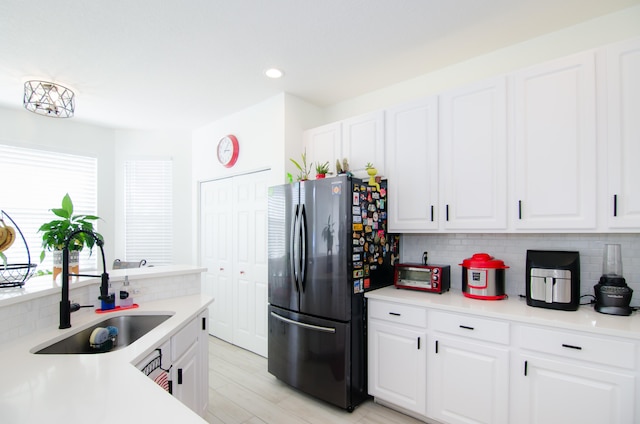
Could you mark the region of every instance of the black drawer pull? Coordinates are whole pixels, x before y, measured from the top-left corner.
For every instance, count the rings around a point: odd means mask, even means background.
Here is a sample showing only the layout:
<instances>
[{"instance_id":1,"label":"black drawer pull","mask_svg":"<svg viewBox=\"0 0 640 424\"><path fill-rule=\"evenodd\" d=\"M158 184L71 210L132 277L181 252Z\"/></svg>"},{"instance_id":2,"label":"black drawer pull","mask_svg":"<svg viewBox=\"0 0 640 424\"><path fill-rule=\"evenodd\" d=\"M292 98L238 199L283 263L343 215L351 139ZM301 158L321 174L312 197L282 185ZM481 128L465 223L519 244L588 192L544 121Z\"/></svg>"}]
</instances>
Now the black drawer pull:
<instances>
[{"instance_id":1,"label":"black drawer pull","mask_svg":"<svg viewBox=\"0 0 640 424\"><path fill-rule=\"evenodd\" d=\"M389 311L389 315L397 316L401 316L401 315L400 313L390 312Z\"/></svg>"},{"instance_id":2,"label":"black drawer pull","mask_svg":"<svg viewBox=\"0 0 640 424\"><path fill-rule=\"evenodd\" d=\"M474 327L467 326L463 325L459 325L460 328L468 330L474 330Z\"/></svg>"},{"instance_id":3,"label":"black drawer pull","mask_svg":"<svg viewBox=\"0 0 640 424\"><path fill-rule=\"evenodd\" d=\"M582 347L573 345L566 344L562 344L562 347L578 350L582 350Z\"/></svg>"}]
</instances>

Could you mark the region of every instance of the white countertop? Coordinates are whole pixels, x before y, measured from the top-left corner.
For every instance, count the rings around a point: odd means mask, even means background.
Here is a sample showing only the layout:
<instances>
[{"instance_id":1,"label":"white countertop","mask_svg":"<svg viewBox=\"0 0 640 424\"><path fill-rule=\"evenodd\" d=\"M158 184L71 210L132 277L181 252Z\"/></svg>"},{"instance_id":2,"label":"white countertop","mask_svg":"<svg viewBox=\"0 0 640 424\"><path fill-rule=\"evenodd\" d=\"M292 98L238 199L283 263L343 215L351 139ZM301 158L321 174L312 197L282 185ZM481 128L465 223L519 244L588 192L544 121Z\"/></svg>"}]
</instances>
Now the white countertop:
<instances>
[{"instance_id":1,"label":"white countertop","mask_svg":"<svg viewBox=\"0 0 640 424\"><path fill-rule=\"evenodd\" d=\"M167 422L169 416L174 423L204 423L202 419L138 370L134 365L150 353L162 342L167 340L213 301L209 295L193 295L144 303L139 308L105 314L97 314L91 310L81 310L71 315L72 328L59 331L57 322L51 324L51 328L19 339L0 348L0 360L3 369L0 387L0 422L5 423L108 423L112 422L133 423ZM149 314L170 312L173 316L130 345L117 351L100 354L70 355L36 354L30 353L111 316Z\"/></svg>"},{"instance_id":2,"label":"white countertop","mask_svg":"<svg viewBox=\"0 0 640 424\"><path fill-rule=\"evenodd\" d=\"M441 294L405 289L396 289L393 285L365 293L366 298L397 302L404 304L455 312L459 312L500 319L506 319L531 324L545 325L561 328L629 338L640 340L640 315L637 311L628 316L617 316L597 313L591 305L580 306L577 311L563 311L527 306L525 298L509 298L501 300L483 300L467 298L458 290L454 290Z\"/></svg>"},{"instance_id":3,"label":"white countertop","mask_svg":"<svg viewBox=\"0 0 640 424\"><path fill-rule=\"evenodd\" d=\"M0 306L4 306L21 302L53 294L59 294L61 289L61 279L60 275L54 282L51 275L30 278L22 287L2 288L0 291ZM110 283L124 281L124 277L127 276L132 279L139 279L165 277L169 276L202 273L207 269L190 265L170 265L168 266L147 267L112 270L108 271ZM98 277L81 277L77 278L73 278L70 284L70 290L77 288L100 283L101 279ZM87 271L88 274L100 274L100 271Z\"/></svg>"}]
</instances>

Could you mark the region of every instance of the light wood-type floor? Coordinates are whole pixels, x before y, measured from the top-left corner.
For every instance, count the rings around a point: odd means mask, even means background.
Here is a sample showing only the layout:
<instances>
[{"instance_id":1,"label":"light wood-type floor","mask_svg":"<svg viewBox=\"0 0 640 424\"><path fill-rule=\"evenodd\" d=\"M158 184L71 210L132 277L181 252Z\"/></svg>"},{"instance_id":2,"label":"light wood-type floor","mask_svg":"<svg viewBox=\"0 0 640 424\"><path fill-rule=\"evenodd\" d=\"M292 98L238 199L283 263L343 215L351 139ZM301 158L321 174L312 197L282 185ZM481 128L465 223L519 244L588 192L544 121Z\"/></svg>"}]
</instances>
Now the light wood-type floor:
<instances>
[{"instance_id":1,"label":"light wood-type floor","mask_svg":"<svg viewBox=\"0 0 640 424\"><path fill-rule=\"evenodd\" d=\"M344 424L417 424L422 422L367 400L350 413L296 391L278 380L267 372L267 359L210 336L209 349L209 391L208 422L214 424L290 424Z\"/></svg>"}]
</instances>

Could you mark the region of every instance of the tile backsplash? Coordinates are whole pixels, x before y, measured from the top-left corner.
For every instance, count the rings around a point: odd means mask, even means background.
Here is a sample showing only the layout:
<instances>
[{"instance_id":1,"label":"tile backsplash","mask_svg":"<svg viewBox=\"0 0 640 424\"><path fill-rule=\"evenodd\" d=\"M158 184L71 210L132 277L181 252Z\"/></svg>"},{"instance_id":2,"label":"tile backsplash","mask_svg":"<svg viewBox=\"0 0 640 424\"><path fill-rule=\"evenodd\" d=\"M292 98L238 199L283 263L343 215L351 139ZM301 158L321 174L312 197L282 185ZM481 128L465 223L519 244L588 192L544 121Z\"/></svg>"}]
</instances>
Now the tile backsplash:
<instances>
[{"instance_id":1,"label":"tile backsplash","mask_svg":"<svg viewBox=\"0 0 640 424\"><path fill-rule=\"evenodd\" d=\"M401 239L401 262L421 262L423 252L427 251L429 264L442 264L451 266L451 288L461 289L462 270L460 264L463 259L471 257L475 253L484 252L504 261L510 268L506 270L506 291L509 296L525 295L526 253L527 249L579 251L580 255L581 281L581 295L593 294L593 287L598 281L602 273L602 260L605 243L614 243L621 244L623 268L623 274L627 283L634 291L631 306L640 306L640 234L464 234L402 234Z\"/></svg>"}]
</instances>

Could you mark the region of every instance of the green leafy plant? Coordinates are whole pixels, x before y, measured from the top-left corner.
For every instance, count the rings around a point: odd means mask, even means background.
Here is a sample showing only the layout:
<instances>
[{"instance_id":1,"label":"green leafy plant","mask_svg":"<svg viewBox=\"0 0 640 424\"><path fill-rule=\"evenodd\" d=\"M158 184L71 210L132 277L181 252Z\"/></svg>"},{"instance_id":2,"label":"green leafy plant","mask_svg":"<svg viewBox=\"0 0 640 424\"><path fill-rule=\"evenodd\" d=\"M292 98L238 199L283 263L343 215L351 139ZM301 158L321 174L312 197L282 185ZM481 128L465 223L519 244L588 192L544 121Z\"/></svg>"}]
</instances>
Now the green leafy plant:
<instances>
[{"instance_id":1,"label":"green leafy plant","mask_svg":"<svg viewBox=\"0 0 640 424\"><path fill-rule=\"evenodd\" d=\"M38 231L42 233L42 251L40 257L41 263L44 259L47 251L62 250L67 237L76 231L81 229L95 233L102 240L102 236L94 231L94 222L101 218L93 215L73 215L74 210L72 201L68 193L62 199L61 208L54 208L49 210L59 218L51 221L42 225ZM69 244L69 250L76 251L81 251L85 246L92 250L95 243L95 239L86 233L77 233Z\"/></svg>"},{"instance_id":2,"label":"green leafy plant","mask_svg":"<svg viewBox=\"0 0 640 424\"><path fill-rule=\"evenodd\" d=\"M365 164L365 169L371 169L375 168L373 164L369 162L367 162L366 166Z\"/></svg>"},{"instance_id":3,"label":"green leafy plant","mask_svg":"<svg viewBox=\"0 0 640 424\"><path fill-rule=\"evenodd\" d=\"M328 174L329 172L329 163L328 161L322 164L318 163L315 168L317 174Z\"/></svg>"},{"instance_id":4,"label":"green leafy plant","mask_svg":"<svg viewBox=\"0 0 640 424\"><path fill-rule=\"evenodd\" d=\"M306 159L306 150L301 156L301 161L302 165L292 158L289 160L295 165L299 172L297 178L298 181L305 180L309 180L309 175L311 171L312 163L307 164Z\"/></svg>"}]
</instances>

